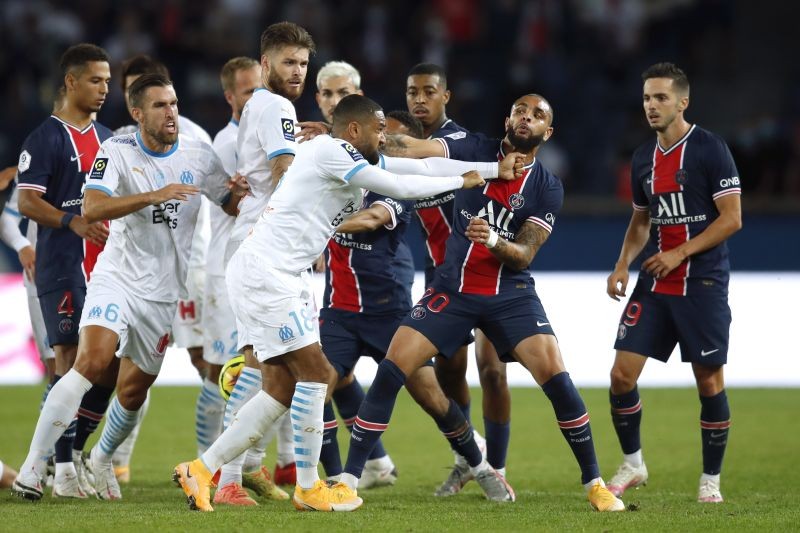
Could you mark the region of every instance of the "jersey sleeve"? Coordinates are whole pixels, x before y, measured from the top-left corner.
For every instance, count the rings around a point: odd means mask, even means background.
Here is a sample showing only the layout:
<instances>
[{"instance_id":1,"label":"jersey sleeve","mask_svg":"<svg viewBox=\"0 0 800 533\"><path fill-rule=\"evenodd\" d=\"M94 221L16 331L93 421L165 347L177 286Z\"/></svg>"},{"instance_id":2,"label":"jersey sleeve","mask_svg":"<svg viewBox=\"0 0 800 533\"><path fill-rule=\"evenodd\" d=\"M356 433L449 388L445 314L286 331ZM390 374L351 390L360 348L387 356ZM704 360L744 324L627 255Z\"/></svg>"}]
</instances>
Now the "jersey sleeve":
<instances>
[{"instance_id":1,"label":"jersey sleeve","mask_svg":"<svg viewBox=\"0 0 800 533\"><path fill-rule=\"evenodd\" d=\"M365 199L365 205L369 206L378 205L383 207L389 212L391 219L389 223L384 225L385 229L392 230L402 224L409 224L411 217L411 213L413 209L413 201L403 200L399 200L373 192L369 192Z\"/></svg>"},{"instance_id":2,"label":"jersey sleeve","mask_svg":"<svg viewBox=\"0 0 800 533\"><path fill-rule=\"evenodd\" d=\"M646 166L639 163L639 150L633 154L631 163L630 174L632 198L632 206L635 211L649 211L649 200L643 188L643 182L640 173Z\"/></svg>"},{"instance_id":3,"label":"jersey sleeve","mask_svg":"<svg viewBox=\"0 0 800 533\"><path fill-rule=\"evenodd\" d=\"M87 190L98 190L110 196L122 196L125 194L120 191L119 192L122 162L122 157L120 153L113 145L114 140L119 138L114 137L103 143L99 148L91 168L87 175L84 188Z\"/></svg>"},{"instance_id":4,"label":"jersey sleeve","mask_svg":"<svg viewBox=\"0 0 800 533\"><path fill-rule=\"evenodd\" d=\"M481 134L460 131L435 139L444 145L445 152L445 157L463 161L471 161L475 160L475 154L485 153L486 143L496 144L499 146L499 142L493 139L490 139Z\"/></svg>"},{"instance_id":5,"label":"jersey sleeve","mask_svg":"<svg viewBox=\"0 0 800 533\"><path fill-rule=\"evenodd\" d=\"M726 143L720 138L714 138L713 142L709 143L705 164L709 179L711 180L711 189L713 201L725 196L731 194L741 194L741 187L739 174L731 153Z\"/></svg>"},{"instance_id":6,"label":"jersey sleeve","mask_svg":"<svg viewBox=\"0 0 800 533\"><path fill-rule=\"evenodd\" d=\"M346 183L348 183L353 176L364 168L369 166L369 164L358 150L349 143L339 139L332 138L324 142L316 152L315 159L317 165L327 177Z\"/></svg>"},{"instance_id":7,"label":"jersey sleeve","mask_svg":"<svg viewBox=\"0 0 800 533\"><path fill-rule=\"evenodd\" d=\"M526 221L532 222L545 229L551 233L555 224L556 218L562 206L564 197L563 186L558 178L552 177L550 181L542 187L534 204L531 214L527 217Z\"/></svg>"},{"instance_id":8,"label":"jersey sleeve","mask_svg":"<svg viewBox=\"0 0 800 533\"><path fill-rule=\"evenodd\" d=\"M58 141L52 138L48 138L47 132L49 128L40 128L29 136L25 141L19 156L18 165L18 187L23 190L32 190L45 194L53 178L56 174Z\"/></svg>"},{"instance_id":9,"label":"jersey sleeve","mask_svg":"<svg viewBox=\"0 0 800 533\"><path fill-rule=\"evenodd\" d=\"M284 154L292 155L296 154L295 126L297 119L293 105L286 100L280 100L264 108L258 121L257 132L260 144L268 160Z\"/></svg>"},{"instance_id":10,"label":"jersey sleeve","mask_svg":"<svg viewBox=\"0 0 800 533\"><path fill-rule=\"evenodd\" d=\"M222 160L217 155L207 144L206 156L206 162L204 170L205 178L202 182L201 192L210 200L219 205L225 204L230 194L227 184L230 180L228 172L224 168Z\"/></svg>"}]
</instances>

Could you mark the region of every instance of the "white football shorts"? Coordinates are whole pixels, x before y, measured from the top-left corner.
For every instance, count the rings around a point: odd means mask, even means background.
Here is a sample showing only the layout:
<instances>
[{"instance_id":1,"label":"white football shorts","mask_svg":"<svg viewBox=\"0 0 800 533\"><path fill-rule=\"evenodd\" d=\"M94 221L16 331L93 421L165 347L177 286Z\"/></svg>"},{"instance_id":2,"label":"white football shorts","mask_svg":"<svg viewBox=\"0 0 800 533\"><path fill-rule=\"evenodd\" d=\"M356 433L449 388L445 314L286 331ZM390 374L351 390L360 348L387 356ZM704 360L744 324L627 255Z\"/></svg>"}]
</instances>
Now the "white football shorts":
<instances>
[{"instance_id":1,"label":"white football shorts","mask_svg":"<svg viewBox=\"0 0 800 533\"><path fill-rule=\"evenodd\" d=\"M239 353L238 337L235 318L229 302L225 276L217 276L207 275L206 280L204 306L202 317L204 340L203 359L209 363L217 365L222 365Z\"/></svg>"},{"instance_id":2,"label":"white football shorts","mask_svg":"<svg viewBox=\"0 0 800 533\"><path fill-rule=\"evenodd\" d=\"M204 341L202 327L202 318L205 282L205 268L188 268L186 285L189 298L185 300L179 300L175 317L172 326L172 334L173 344L179 348L188 348L203 347Z\"/></svg>"}]
</instances>

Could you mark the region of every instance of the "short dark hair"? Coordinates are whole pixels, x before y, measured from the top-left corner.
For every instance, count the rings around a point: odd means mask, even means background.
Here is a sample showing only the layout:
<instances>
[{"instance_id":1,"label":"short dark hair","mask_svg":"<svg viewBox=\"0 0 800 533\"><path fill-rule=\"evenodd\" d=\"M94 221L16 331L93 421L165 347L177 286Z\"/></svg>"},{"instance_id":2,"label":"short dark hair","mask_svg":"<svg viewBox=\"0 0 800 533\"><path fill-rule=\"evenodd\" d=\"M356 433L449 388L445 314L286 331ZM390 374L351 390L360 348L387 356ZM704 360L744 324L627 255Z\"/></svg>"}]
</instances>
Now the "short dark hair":
<instances>
[{"instance_id":1,"label":"short dark hair","mask_svg":"<svg viewBox=\"0 0 800 533\"><path fill-rule=\"evenodd\" d=\"M351 94L343 98L336 106L333 112L333 123L334 129L338 124L348 123L352 121L363 121L375 115L375 113L382 110L381 106L369 98L365 96L357 94Z\"/></svg>"},{"instance_id":2,"label":"short dark hair","mask_svg":"<svg viewBox=\"0 0 800 533\"><path fill-rule=\"evenodd\" d=\"M128 96L131 107L140 107L142 98L146 90L151 87L162 87L171 86L172 82L168 77L158 73L148 73L140 76L132 83L128 89Z\"/></svg>"},{"instance_id":3,"label":"short dark hair","mask_svg":"<svg viewBox=\"0 0 800 533\"><path fill-rule=\"evenodd\" d=\"M82 69L88 62L110 62L109 56L104 49L96 45L88 43L82 43L69 47L62 55L60 61L60 67L63 77L70 71L76 68Z\"/></svg>"},{"instance_id":4,"label":"short dark hair","mask_svg":"<svg viewBox=\"0 0 800 533\"><path fill-rule=\"evenodd\" d=\"M662 62L649 66L642 74L642 81L646 81L653 78L668 78L673 80L673 86L678 90L688 95L690 86L687 76L684 71L671 62Z\"/></svg>"},{"instance_id":5,"label":"short dark hair","mask_svg":"<svg viewBox=\"0 0 800 533\"><path fill-rule=\"evenodd\" d=\"M386 118L393 118L408 128L410 136L416 138L420 139L424 138L424 127L420 120L413 116L408 111L400 110L393 110L386 114Z\"/></svg>"},{"instance_id":6,"label":"short dark hair","mask_svg":"<svg viewBox=\"0 0 800 533\"><path fill-rule=\"evenodd\" d=\"M439 81L442 87L447 87L447 80L446 73L443 67L433 63L419 63L411 68L411 69L408 73L407 77L414 75L436 75L439 77Z\"/></svg>"},{"instance_id":7,"label":"short dark hair","mask_svg":"<svg viewBox=\"0 0 800 533\"><path fill-rule=\"evenodd\" d=\"M126 78L129 76L149 74L153 73L160 74L169 79L170 75L166 66L161 62L145 54L139 54L124 61L122 65L120 80L121 89L125 92L128 88L126 85Z\"/></svg>"},{"instance_id":8,"label":"short dark hair","mask_svg":"<svg viewBox=\"0 0 800 533\"><path fill-rule=\"evenodd\" d=\"M261 35L260 48L261 55L265 54L269 51L279 47L288 46L295 46L308 49L310 54L314 54L316 50L315 44L311 36L307 30L296 24L284 21L268 26Z\"/></svg>"}]
</instances>

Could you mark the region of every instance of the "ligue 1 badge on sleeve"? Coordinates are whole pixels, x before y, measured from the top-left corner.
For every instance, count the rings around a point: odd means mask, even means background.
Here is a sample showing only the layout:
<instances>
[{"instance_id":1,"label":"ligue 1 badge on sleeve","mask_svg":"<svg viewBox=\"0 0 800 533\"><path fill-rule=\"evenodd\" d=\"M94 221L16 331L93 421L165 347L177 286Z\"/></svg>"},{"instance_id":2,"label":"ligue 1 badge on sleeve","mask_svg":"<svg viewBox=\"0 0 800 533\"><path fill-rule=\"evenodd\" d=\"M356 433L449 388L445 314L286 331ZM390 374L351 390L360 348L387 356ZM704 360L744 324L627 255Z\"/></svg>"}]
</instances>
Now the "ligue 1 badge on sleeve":
<instances>
[{"instance_id":1,"label":"ligue 1 badge on sleeve","mask_svg":"<svg viewBox=\"0 0 800 533\"><path fill-rule=\"evenodd\" d=\"M688 179L688 175L686 170L684 169L679 169L675 174L675 179L676 183L680 185L684 185L687 181Z\"/></svg>"}]
</instances>

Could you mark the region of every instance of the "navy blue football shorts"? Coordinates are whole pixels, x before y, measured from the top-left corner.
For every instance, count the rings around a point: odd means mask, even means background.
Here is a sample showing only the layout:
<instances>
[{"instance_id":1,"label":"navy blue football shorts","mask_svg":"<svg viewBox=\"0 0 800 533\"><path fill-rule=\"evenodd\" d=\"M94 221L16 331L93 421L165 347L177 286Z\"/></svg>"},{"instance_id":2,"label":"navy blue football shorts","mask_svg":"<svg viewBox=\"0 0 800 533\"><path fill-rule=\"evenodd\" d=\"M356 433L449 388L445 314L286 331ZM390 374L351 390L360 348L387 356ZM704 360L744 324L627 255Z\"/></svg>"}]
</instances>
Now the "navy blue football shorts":
<instances>
[{"instance_id":1,"label":"navy blue football shorts","mask_svg":"<svg viewBox=\"0 0 800 533\"><path fill-rule=\"evenodd\" d=\"M727 361L731 312L727 299L727 291L721 290L717 284L706 286L701 283L691 285L689 296L668 295L651 292L647 283L638 282L621 317L614 346L616 350L631 352L667 362L677 343L680 347L681 361L711 366L724 365Z\"/></svg>"},{"instance_id":2,"label":"navy blue football shorts","mask_svg":"<svg viewBox=\"0 0 800 533\"><path fill-rule=\"evenodd\" d=\"M86 287L75 287L60 289L39 296L39 301L47 334L48 342L51 347L57 345L78 345L79 324L86 294Z\"/></svg>"},{"instance_id":3,"label":"navy blue football shorts","mask_svg":"<svg viewBox=\"0 0 800 533\"><path fill-rule=\"evenodd\" d=\"M465 294L449 289L443 289L436 285L428 288L422 298L401 323L421 333L430 340L443 356L450 358L464 343L465 336L474 328L480 328L494 346L502 361L514 362L510 352L523 340L538 334L555 334L532 283L528 282L516 288L492 296Z\"/></svg>"},{"instance_id":4,"label":"navy blue football shorts","mask_svg":"<svg viewBox=\"0 0 800 533\"><path fill-rule=\"evenodd\" d=\"M354 368L359 358L363 356L370 357L377 362L383 361L396 330L408 312L401 312L391 315L370 315L327 308L320 310L320 340L323 352L340 377L348 375ZM433 364L430 360L427 364Z\"/></svg>"}]
</instances>

